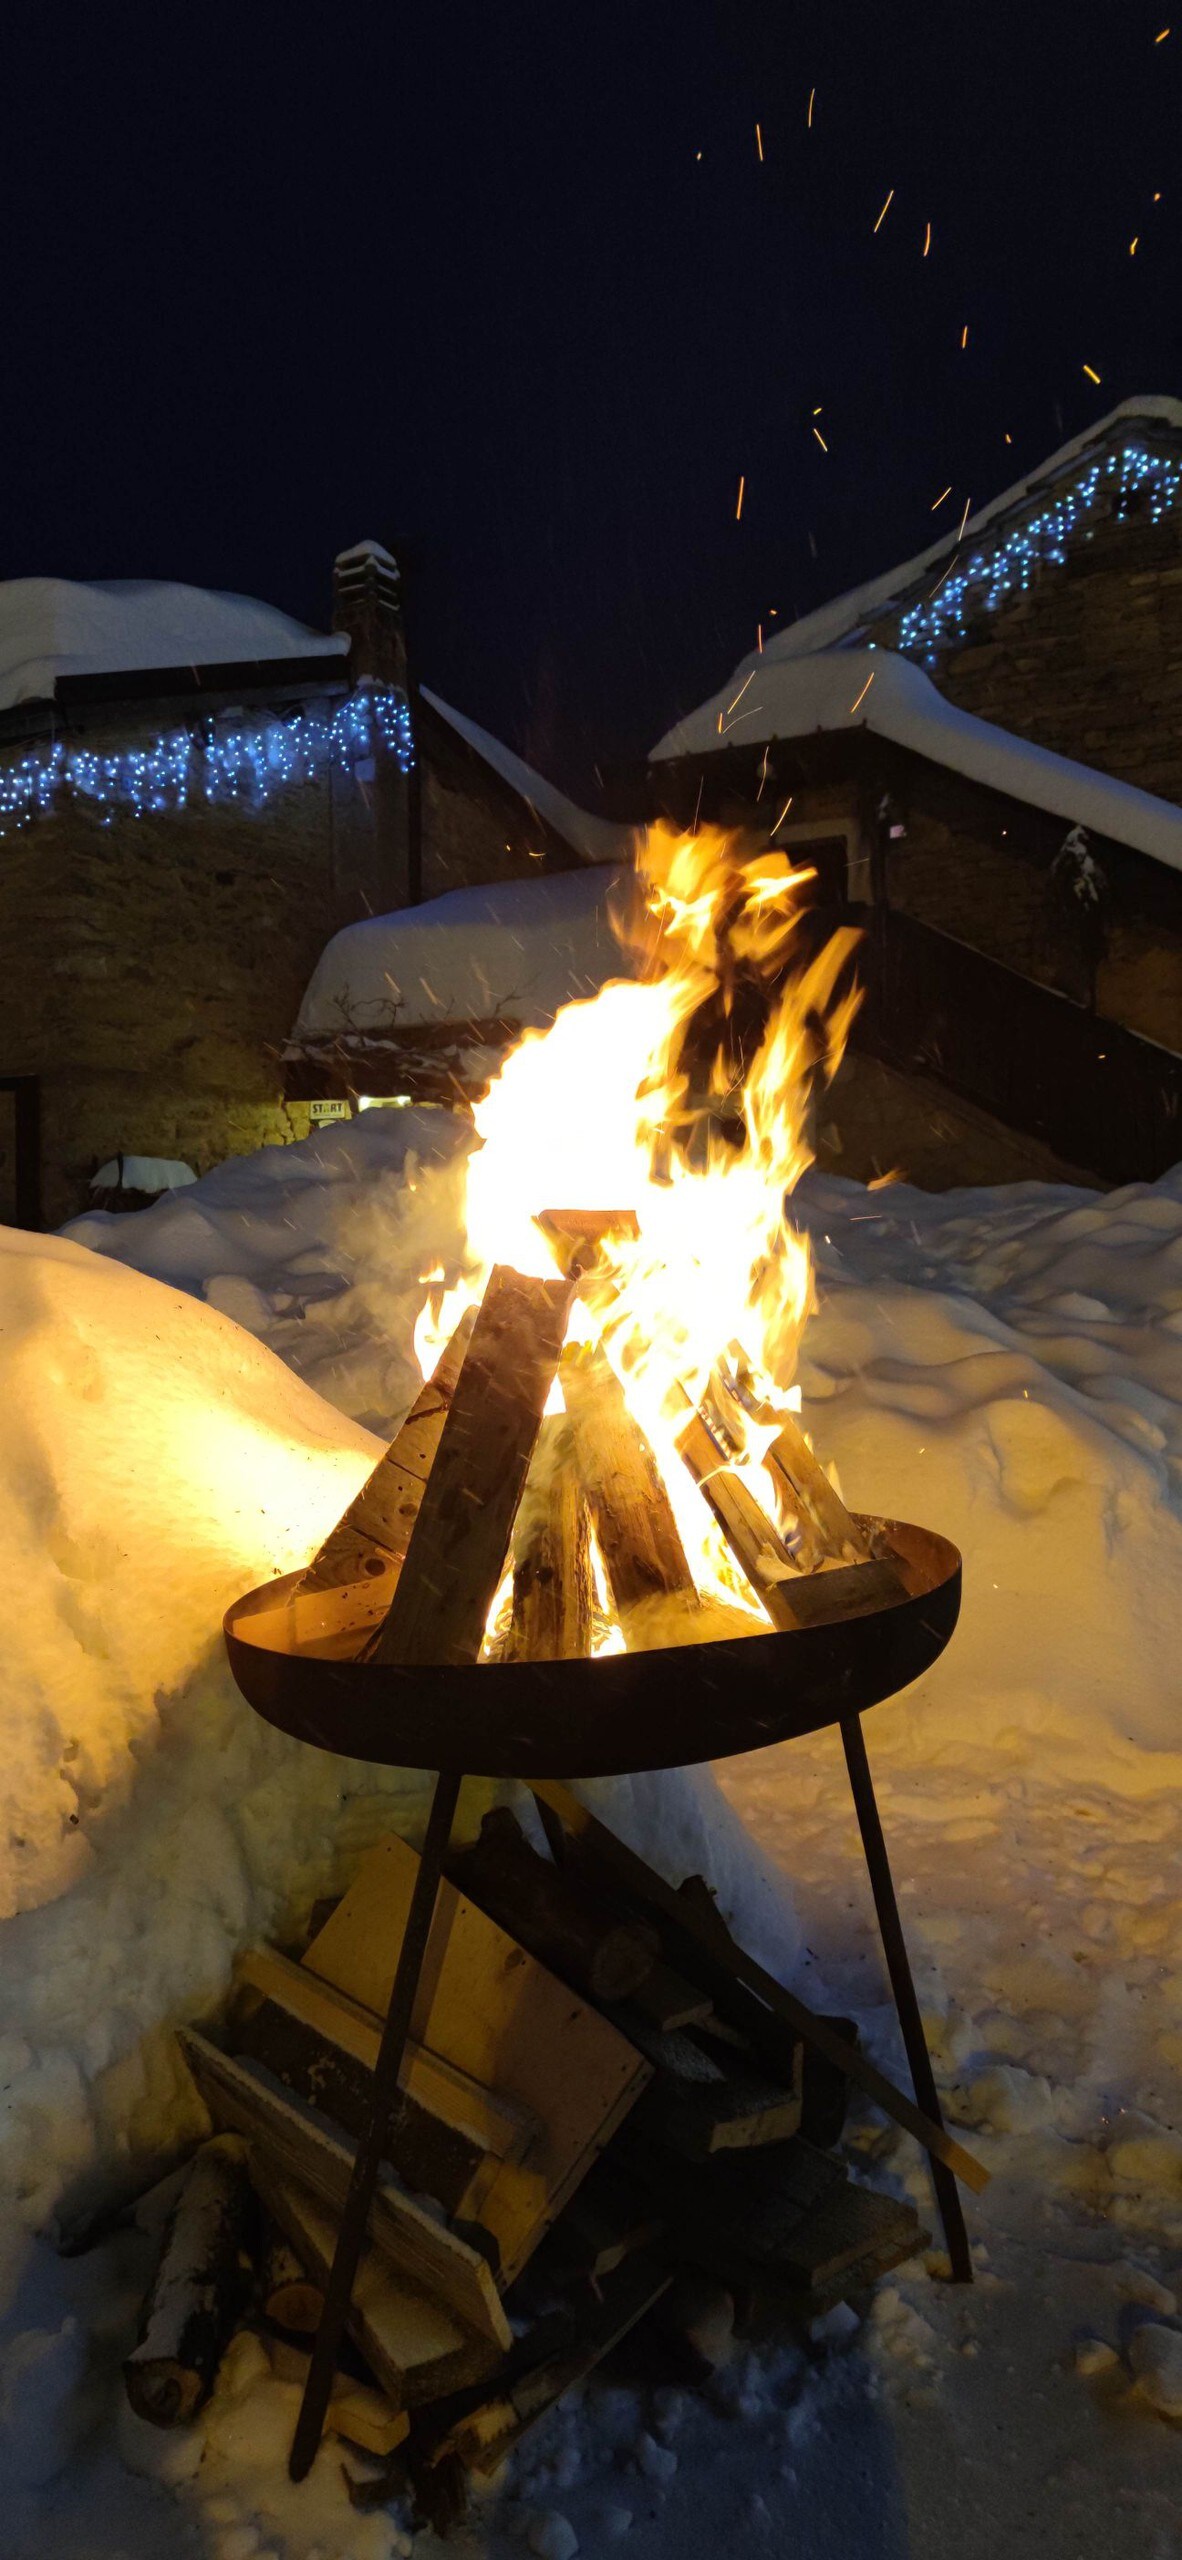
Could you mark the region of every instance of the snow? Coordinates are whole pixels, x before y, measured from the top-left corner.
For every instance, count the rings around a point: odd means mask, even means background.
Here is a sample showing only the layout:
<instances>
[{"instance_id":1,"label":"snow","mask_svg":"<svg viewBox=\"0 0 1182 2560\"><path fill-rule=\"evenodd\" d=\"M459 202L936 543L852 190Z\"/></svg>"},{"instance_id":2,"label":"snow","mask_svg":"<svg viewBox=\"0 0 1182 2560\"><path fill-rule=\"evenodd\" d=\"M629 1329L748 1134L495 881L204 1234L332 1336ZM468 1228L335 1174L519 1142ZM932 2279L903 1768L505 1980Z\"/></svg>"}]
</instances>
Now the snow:
<instances>
[{"instance_id":1,"label":"snow","mask_svg":"<svg viewBox=\"0 0 1182 2560\"><path fill-rule=\"evenodd\" d=\"M166 581L115 580L86 583L48 577L33 577L0 582L0 708L52 698L60 677L315 658L347 653L347 634L323 634L259 599Z\"/></svg>"},{"instance_id":2,"label":"snow","mask_svg":"<svg viewBox=\"0 0 1182 2560\"><path fill-rule=\"evenodd\" d=\"M601 870L548 874L451 891L422 905L346 927L330 941L313 974L292 1037L292 1046L345 1034L390 1034L429 1024L506 1018L525 1028L547 1025L562 1005L596 993L607 980L626 971L610 922L610 906L620 875Z\"/></svg>"},{"instance_id":3,"label":"snow","mask_svg":"<svg viewBox=\"0 0 1182 2560\"><path fill-rule=\"evenodd\" d=\"M623 2540L639 2560L707 2559L719 2546L802 2549L814 2560L1040 2550L1051 2560L1174 2560L1182 2479L1177 2393L1182 2215L1178 1945L1182 1939L1182 1717L1175 1674L1182 1632L1182 1172L1106 1196L1045 1185L937 1196L809 1176L796 1198L817 1244L821 1296L800 1369L805 1421L854 1499L945 1528L966 1554L963 1623L940 1665L865 1727L927 2028L949 2114L995 2177L968 2209L978 2275L971 2290L940 2283L938 2248L880 2286L868 2318L824 2322L809 2343L740 2347L701 2394L602 2377L529 2438L456 2544L461 2560L512 2560L537 2528L596 2560ZM185 2126L168 2055L168 2022L215 2000L235 1946L306 1900L384 1824L422 1816L417 1781L348 1772L259 1728L230 1690L213 1633L227 1592L283 1561L333 1510L411 1397L408 1339L425 1256L450 1266L461 1251L462 1131L445 1113L376 1113L221 1169L137 1217L88 1216L64 1240L13 1238L0 1259L0 1350L13 1447L1 1453L7 1586L22 1593L5 1662L6 1771L31 1793L16 1865L29 1907L0 1932L11 2312L0 2338L0 2459L10 2560L272 2554L285 2560L400 2560L406 2512L355 2513L331 2443L299 2490L284 2475L296 2390L271 2378L257 2340L240 2340L196 2429L164 2437L119 2413L119 2375L152 2259L151 2229L126 2229L74 2261L28 2239L85 2175L136 2186L146 2154ZM776 1945L771 1860L788 1871L806 1934L793 1977L816 2004L857 2016L868 2052L895 2073L903 2069L838 1745L825 1734L683 1781L638 1781L604 1809L674 1872L705 1863L761 1953ZM911 2143L866 2110L851 2125L854 2158L932 2213L925 2170ZM82 1769L59 1745L81 1730Z\"/></svg>"},{"instance_id":4,"label":"snow","mask_svg":"<svg viewBox=\"0 0 1182 2560\"><path fill-rule=\"evenodd\" d=\"M806 656L777 656L774 648L744 658L721 691L673 727L652 750L652 761L714 753L731 741L746 745L859 726L1014 799L1128 845L1175 869L1182 869L1182 812L1173 804L1038 746L954 706L941 695L929 677L906 657L882 648L834 650Z\"/></svg>"},{"instance_id":5,"label":"snow","mask_svg":"<svg viewBox=\"0 0 1182 2560\"><path fill-rule=\"evenodd\" d=\"M183 1188L197 1179L194 1169L184 1162L132 1154L109 1160L91 1177L91 1189L116 1188L135 1189L151 1193Z\"/></svg>"},{"instance_id":6,"label":"snow","mask_svg":"<svg viewBox=\"0 0 1182 2560\"><path fill-rule=\"evenodd\" d=\"M1104 444L1114 429L1154 423L1182 433L1182 401L1163 395L1138 395L1121 402L1097 422L1063 444L1035 468L972 515L964 527L943 536L917 556L831 600L778 633L765 652L774 659L803 656L842 645L860 636L866 625L880 616L954 552L1021 508L1044 487L1055 482L1070 465Z\"/></svg>"},{"instance_id":7,"label":"snow","mask_svg":"<svg viewBox=\"0 0 1182 2560\"><path fill-rule=\"evenodd\" d=\"M584 811L492 735L423 686L421 695L536 813L590 863L616 864L629 859L632 845L632 830Z\"/></svg>"}]
</instances>

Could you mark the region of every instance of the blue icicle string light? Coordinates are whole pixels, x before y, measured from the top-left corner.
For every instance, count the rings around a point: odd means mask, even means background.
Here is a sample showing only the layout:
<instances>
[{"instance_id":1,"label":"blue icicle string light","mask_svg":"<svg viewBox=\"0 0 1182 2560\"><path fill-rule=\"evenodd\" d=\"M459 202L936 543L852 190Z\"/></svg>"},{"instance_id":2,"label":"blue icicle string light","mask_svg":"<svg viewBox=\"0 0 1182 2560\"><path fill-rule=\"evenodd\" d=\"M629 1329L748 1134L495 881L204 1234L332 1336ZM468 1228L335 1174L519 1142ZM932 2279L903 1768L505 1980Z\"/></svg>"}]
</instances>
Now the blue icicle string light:
<instances>
[{"instance_id":1,"label":"blue icicle string light","mask_svg":"<svg viewBox=\"0 0 1182 2560\"><path fill-rule=\"evenodd\" d=\"M1135 446L1128 446L1097 461L1070 487L1057 495L1040 513L1013 530L992 552L977 552L956 575L949 574L932 597L909 608L900 618L898 648L903 653L922 653L930 667L937 664L940 646L964 638L967 612L992 611L1016 593L1026 593L1040 564L1064 565L1068 539L1084 521L1112 499L1111 481L1119 475L1117 502L1121 508L1134 496L1147 491L1150 520L1156 523L1177 506L1182 488L1182 461Z\"/></svg>"},{"instance_id":2,"label":"blue icicle string light","mask_svg":"<svg viewBox=\"0 0 1182 2560\"><path fill-rule=\"evenodd\" d=\"M69 748L62 741L0 769L0 835L72 800L94 803L110 820L117 811L130 811L136 818L195 805L226 803L257 810L287 787L373 755L379 747L392 754L401 773L410 774L416 760L408 699L400 688L381 690L363 686L352 692L328 718L305 712L231 727L220 734L210 725L204 734L184 729L157 738L149 748L103 753Z\"/></svg>"}]
</instances>

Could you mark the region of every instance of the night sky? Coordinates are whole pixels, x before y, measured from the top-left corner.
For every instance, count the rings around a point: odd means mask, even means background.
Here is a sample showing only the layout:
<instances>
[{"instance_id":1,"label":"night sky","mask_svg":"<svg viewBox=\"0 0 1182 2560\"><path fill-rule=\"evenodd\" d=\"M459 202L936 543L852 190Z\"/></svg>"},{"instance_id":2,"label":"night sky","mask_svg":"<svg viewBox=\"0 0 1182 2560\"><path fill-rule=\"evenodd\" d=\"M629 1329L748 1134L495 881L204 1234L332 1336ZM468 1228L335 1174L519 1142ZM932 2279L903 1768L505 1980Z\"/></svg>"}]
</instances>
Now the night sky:
<instances>
[{"instance_id":1,"label":"night sky","mask_svg":"<svg viewBox=\"0 0 1182 2560\"><path fill-rule=\"evenodd\" d=\"M1171 0L977 0L978 6L786 0L773 7L572 0L472 9L396 6L52 9L9 2L1 32L4 366L0 576L165 577L246 590L325 624L333 551L371 533L404 556L419 676L570 785L641 751L766 629L912 552L1129 393L1182 390L1182 23L1159 44Z\"/></svg>"}]
</instances>

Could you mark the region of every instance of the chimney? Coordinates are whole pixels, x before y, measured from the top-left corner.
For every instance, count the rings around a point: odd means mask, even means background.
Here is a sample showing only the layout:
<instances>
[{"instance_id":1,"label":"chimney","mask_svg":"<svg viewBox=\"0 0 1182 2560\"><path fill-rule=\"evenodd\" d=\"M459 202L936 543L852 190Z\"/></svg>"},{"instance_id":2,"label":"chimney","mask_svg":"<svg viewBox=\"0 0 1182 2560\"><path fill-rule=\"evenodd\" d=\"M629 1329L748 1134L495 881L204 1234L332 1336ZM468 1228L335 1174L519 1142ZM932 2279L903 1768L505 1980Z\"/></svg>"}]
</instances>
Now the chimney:
<instances>
[{"instance_id":1,"label":"chimney","mask_svg":"<svg viewBox=\"0 0 1182 2560\"><path fill-rule=\"evenodd\" d=\"M399 571L393 556L375 540L363 540L340 554L333 565L333 629L350 636L349 672L354 683L368 682L384 688L407 685L406 649L401 616Z\"/></svg>"}]
</instances>

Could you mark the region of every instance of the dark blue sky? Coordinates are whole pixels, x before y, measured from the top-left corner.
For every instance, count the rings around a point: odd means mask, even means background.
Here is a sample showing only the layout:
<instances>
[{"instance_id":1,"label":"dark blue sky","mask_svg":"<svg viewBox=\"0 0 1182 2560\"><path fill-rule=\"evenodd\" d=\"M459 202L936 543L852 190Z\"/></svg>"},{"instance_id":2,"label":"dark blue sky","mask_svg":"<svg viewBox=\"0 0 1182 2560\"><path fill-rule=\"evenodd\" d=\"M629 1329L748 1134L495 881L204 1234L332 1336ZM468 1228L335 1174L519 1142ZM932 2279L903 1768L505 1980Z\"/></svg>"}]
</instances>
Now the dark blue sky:
<instances>
[{"instance_id":1,"label":"dark blue sky","mask_svg":"<svg viewBox=\"0 0 1182 2560\"><path fill-rule=\"evenodd\" d=\"M372 532L413 559L415 648L422 678L567 780L643 748L677 712L716 686L774 604L784 617L905 556L1129 392L1182 389L1182 24L1160 45L1170 0L978 0L977 7L832 0L709 6L701 0L505 0L501 8L276 5L54 10L9 0L0 37L4 372L0 575L159 576L241 588L323 621L334 550Z\"/></svg>"}]
</instances>

